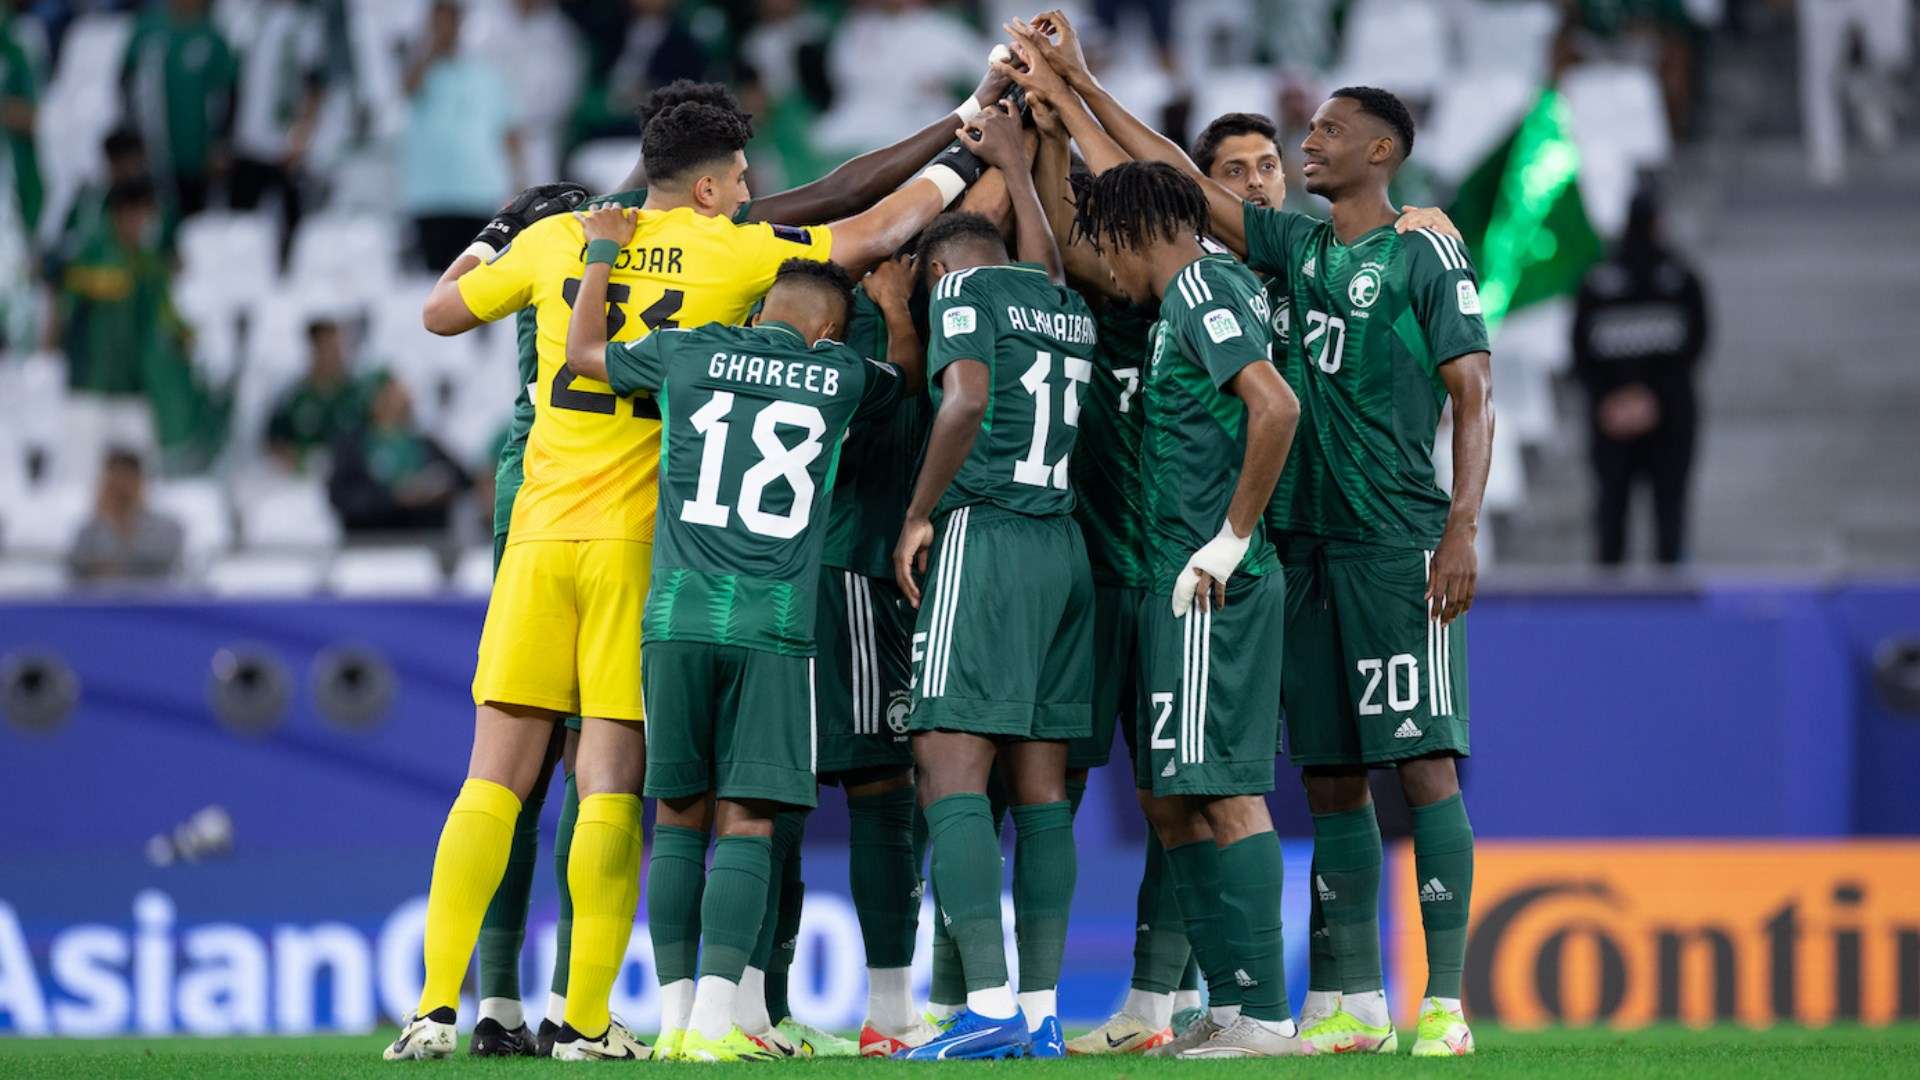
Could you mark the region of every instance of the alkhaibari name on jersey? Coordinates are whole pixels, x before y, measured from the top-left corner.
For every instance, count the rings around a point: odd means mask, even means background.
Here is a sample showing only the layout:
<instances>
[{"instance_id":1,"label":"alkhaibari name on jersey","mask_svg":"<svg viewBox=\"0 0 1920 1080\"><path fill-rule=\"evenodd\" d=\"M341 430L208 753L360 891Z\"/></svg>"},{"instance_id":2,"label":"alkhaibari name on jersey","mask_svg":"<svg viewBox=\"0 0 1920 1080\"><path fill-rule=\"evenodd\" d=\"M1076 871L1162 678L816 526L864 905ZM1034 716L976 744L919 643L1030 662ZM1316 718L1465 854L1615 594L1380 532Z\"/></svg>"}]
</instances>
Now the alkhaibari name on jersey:
<instances>
[{"instance_id":1,"label":"alkhaibari name on jersey","mask_svg":"<svg viewBox=\"0 0 1920 1080\"><path fill-rule=\"evenodd\" d=\"M1098 339L1091 378L1080 398L1079 437L1069 467L1075 496L1075 515L1081 526L1096 585L1144 589L1151 581L1147 563L1146 514L1141 465L1144 407L1140 392L1145 374L1148 338L1157 317L1156 307L1110 302L1097 315Z\"/></svg>"},{"instance_id":2,"label":"alkhaibari name on jersey","mask_svg":"<svg viewBox=\"0 0 1920 1080\"><path fill-rule=\"evenodd\" d=\"M891 581L893 576L892 557L912 495L932 418L928 396L917 392L903 398L889 413L852 424L842 445L822 555L823 565ZM848 346L867 358L886 359L889 336L881 309L856 287L854 308L845 337Z\"/></svg>"},{"instance_id":3,"label":"alkhaibari name on jersey","mask_svg":"<svg viewBox=\"0 0 1920 1080\"><path fill-rule=\"evenodd\" d=\"M952 271L935 284L929 311L928 365L932 401L937 411L942 397L939 375L958 360L974 360L989 366L990 393L982 425L970 454L936 508L936 516L966 505L989 504L1033 516L1069 513L1074 504L1068 473L1079 421L1080 396L1091 379L1097 332L1092 313L1078 293L1055 283L1038 264L1018 263Z\"/></svg>"},{"instance_id":4,"label":"alkhaibari name on jersey","mask_svg":"<svg viewBox=\"0 0 1920 1080\"><path fill-rule=\"evenodd\" d=\"M1225 389L1248 364L1269 363L1268 311L1257 280L1246 267L1228 255L1205 255L1176 273L1163 295L1158 321L1153 325L1144 395L1146 410L1141 463L1149 529L1148 547L1153 589L1168 593L1191 554L1216 536L1224 522L1245 459L1246 405ZM1240 569L1227 584L1230 596L1278 564L1264 527L1256 527Z\"/></svg>"},{"instance_id":5,"label":"alkhaibari name on jersey","mask_svg":"<svg viewBox=\"0 0 1920 1080\"><path fill-rule=\"evenodd\" d=\"M459 290L470 312L487 322L533 307L536 368L531 394L534 414L528 434L521 489L513 503L509 540L652 539L659 437L659 411L650 397L621 399L604 384L574 376L565 365L565 346L572 305L584 268L585 237L581 220L561 213L532 224L493 260L460 277ZM608 290L608 334L612 342L634 341L659 328L739 322L772 281L780 263L792 257L826 260L832 248L827 229L740 224L684 209L641 212L637 230L614 266Z\"/></svg>"},{"instance_id":6,"label":"alkhaibari name on jersey","mask_svg":"<svg viewBox=\"0 0 1920 1080\"><path fill-rule=\"evenodd\" d=\"M1463 244L1429 229L1402 235L1386 224L1342 245L1330 224L1301 214L1248 206L1244 218L1251 267L1287 277L1292 325L1281 370L1302 402L1302 421L1268 521L1272 529L1405 547L1431 548L1440 541L1451 497L1437 485L1432 462L1433 441L1447 393L1438 371L1448 360L1489 348L1475 274Z\"/></svg>"},{"instance_id":7,"label":"alkhaibari name on jersey","mask_svg":"<svg viewBox=\"0 0 1920 1080\"><path fill-rule=\"evenodd\" d=\"M651 392L659 404L665 432L659 472L661 518L655 541L652 582L643 619L645 640L701 642L812 656L820 558L828 500L842 438L850 422L889 410L902 392L900 371L828 340L809 347L798 331L783 323L765 322L755 327L711 325L695 330L666 332L606 350L612 390L623 395Z\"/></svg>"}]
</instances>

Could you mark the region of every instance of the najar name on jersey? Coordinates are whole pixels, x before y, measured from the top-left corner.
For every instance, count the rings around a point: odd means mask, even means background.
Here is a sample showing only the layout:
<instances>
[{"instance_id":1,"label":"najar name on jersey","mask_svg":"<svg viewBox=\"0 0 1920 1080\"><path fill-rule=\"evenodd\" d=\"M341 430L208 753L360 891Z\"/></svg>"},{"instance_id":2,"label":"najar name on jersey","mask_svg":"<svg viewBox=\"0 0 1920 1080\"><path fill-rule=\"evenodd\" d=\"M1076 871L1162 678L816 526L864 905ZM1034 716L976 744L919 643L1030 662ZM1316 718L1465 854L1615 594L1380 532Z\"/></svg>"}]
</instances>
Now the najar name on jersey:
<instances>
[{"instance_id":1,"label":"najar name on jersey","mask_svg":"<svg viewBox=\"0 0 1920 1080\"><path fill-rule=\"evenodd\" d=\"M721 351L714 353L709 362L709 378L784 387L832 397L837 395L840 380L839 372L825 365L811 362L801 363Z\"/></svg>"},{"instance_id":2,"label":"najar name on jersey","mask_svg":"<svg viewBox=\"0 0 1920 1080\"><path fill-rule=\"evenodd\" d=\"M683 274L683 249L677 246L640 246L621 249L613 265L615 270L629 270L639 273ZM580 260L584 263L587 249L584 244L581 248Z\"/></svg>"},{"instance_id":3,"label":"najar name on jersey","mask_svg":"<svg viewBox=\"0 0 1920 1080\"><path fill-rule=\"evenodd\" d=\"M1094 320L1090 316L1073 313L1042 310L1038 308L1022 308L1010 305L1006 308L1009 324L1013 329L1052 337L1061 343L1093 345L1096 341L1097 334Z\"/></svg>"}]
</instances>

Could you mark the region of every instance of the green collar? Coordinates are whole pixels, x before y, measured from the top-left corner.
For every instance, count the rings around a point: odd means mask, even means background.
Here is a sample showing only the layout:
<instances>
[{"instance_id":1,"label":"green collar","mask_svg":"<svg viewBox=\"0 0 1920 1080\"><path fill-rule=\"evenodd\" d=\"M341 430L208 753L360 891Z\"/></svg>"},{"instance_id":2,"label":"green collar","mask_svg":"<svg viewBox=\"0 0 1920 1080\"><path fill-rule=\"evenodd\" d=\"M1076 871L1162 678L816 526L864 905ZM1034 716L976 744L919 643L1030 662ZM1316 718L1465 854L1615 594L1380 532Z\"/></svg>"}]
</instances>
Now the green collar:
<instances>
[{"instance_id":1,"label":"green collar","mask_svg":"<svg viewBox=\"0 0 1920 1080\"><path fill-rule=\"evenodd\" d=\"M804 336L793 326L783 321L775 320L764 320L756 324L756 329L774 329L781 330L791 335L798 340L803 347L807 344Z\"/></svg>"}]
</instances>

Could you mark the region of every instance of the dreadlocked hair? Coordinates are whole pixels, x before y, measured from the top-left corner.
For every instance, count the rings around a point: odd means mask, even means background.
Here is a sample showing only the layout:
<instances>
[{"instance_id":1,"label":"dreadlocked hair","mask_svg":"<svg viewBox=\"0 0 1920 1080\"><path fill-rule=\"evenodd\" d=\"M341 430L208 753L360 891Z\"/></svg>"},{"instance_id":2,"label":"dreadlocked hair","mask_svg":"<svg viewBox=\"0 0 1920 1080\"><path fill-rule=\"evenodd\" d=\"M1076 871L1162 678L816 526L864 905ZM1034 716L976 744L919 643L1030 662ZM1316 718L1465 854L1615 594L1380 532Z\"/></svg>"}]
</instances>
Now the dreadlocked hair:
<instances>
[{"instance_id":1,"label":"dreadlocked hair","mask_svg":"<svg viewBox=\"0 0 1920 1080\"><path fill-rule=\"evenodd\" d=\"M1206 196L1198 183L1172 166L1159 162L1135 162L1124 163L1094 177L1072 176L1070 180L1076 205L1070 240L1084 239L1101 251L1116 246L1134 251L1158 242L1174 242L1201 234L1210 219Z\"/></svg>"}]
</instances>

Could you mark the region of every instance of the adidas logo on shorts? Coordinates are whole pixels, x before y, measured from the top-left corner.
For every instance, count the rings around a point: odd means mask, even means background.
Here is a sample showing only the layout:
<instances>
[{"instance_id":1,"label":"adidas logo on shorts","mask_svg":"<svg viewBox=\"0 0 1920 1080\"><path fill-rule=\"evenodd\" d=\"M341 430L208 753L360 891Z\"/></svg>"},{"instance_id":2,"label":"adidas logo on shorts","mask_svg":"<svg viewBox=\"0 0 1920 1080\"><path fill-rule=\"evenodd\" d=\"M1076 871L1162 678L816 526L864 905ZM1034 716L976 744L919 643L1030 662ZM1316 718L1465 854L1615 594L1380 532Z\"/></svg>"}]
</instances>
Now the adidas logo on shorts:
<instances>
[{"instance_id":1,"label":"adidas logo on shorts","mask_svg":"<svg viewBox=\"0 0 1920 1080\"><path fill-rule=\"evenodd\" d=\"M1161 777L1172 777L1176 775L1176 762L1170 759L1160 774Z\"/></svg>"},{"instance_id":2,"label":"adidas logo on shorts","mask_svg":"<svg viewBox=\"0 0 1920 1080\"><path fill-rule=\"evenodd\" d=\"M1422 736L1422 732L1409 718L1404 720L1394 732L1393 737L1397 739L1418 738Z\"/></svg>"}]
</instances>

